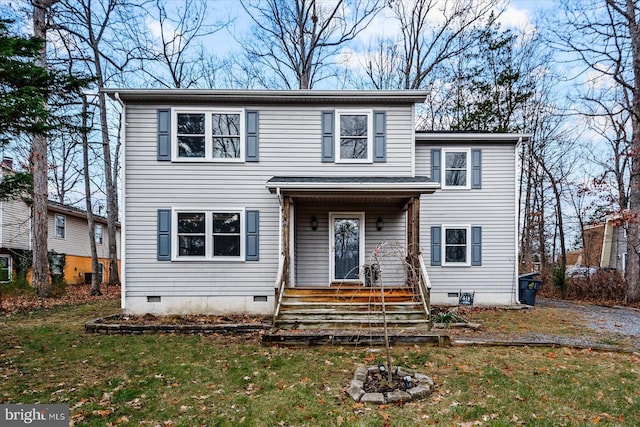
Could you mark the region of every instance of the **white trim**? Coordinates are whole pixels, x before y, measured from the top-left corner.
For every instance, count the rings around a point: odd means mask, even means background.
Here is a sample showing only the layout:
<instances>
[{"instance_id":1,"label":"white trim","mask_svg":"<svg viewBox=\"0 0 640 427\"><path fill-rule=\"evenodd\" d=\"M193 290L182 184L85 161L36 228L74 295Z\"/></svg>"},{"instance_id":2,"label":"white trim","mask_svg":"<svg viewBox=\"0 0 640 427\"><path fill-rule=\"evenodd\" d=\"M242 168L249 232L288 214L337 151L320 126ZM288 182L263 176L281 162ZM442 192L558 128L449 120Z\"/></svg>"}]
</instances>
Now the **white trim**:
<instances>
[{"instance_id":1,"label":"white trim","mask_svg":"<svg viewBox=\"0 0 640 427\"><path fill-rule=\"evenodd\" d=\"M196 107L192 108L186 107L175 107L171 109L171 131L170 135L171 145L171 162L224 163L245 163L246 126L245 121L246 110L242 108L202 108ZM177 118L178 114L190 114L205 114L205 157L181 157L178 155L177 132ZM240 153L238 158L213 158L213 151L212 122L211 115L215 113L222 114L239 114L240 118L239 129L239 149Z\"/></svg>"},{"instance_id":2,"label":"white trim","mask_svg":"<svg viewBox=\"0 0 640 427\"><path fill-rule=\"evenodd\" d=\"M290 226L289 233L289 274L289 287L295 287L296 268L295 255L295 231L296 227L295 218L295 204L291 203L289 211L289 222Z\"/></svg>"},{"instance_id":3,"label":"white trim","mask_svg":"<svg viewBox=\"0 0 640 427\"><path fill-rule=\"evenodd\" d=\"M360 220L359 253L359 268L365 263L365 232L366 224L364 211L351 212L329 212L329 225L328 229L329 235L329 284L335 281L359 283L361 282L360 275L360 271L358 271L358 279L335 279L335 244L334 221L335 218L356 218Z\"/></svg>"},{"instance_id":4,"label":"white trim","mask_svg":"<svg viewBox=\"0 0 640 427\"><path fill-rule=\"evenodd\" d=\"M415 145L416 137L416 104L411 104L412 111L411 116L413 120L411 131L412 132L411 141L412 141L411 146L411 157L410 161L411 173L412 178L416 176L416 143ZM388 150L388 145L387 148Z\"/></svg>"},{"instance_id":5,"label":"white trim","mask_svg":"<svg viewBox=\"0 0 640 427\"><path fill-rule=\"evenodd\" d=\"M369 109L340 109L335 111L335 130L334 141L335 163L373 163L373 110ZM340 155L340 141L341 137L340 132L340 115L367 115L367 159L342 159Z\"/></svg>"},{"instance_id":6,"label":"white trim","mask_svg":"<svg viewBox=\"0 0 640 427\"><path fill-rule=\"evenodd\" d=\"M520 225L520 205L519 200L520 184L519 177L521 172L520 167L521 160L520 151L520 147L522 142L522 138L520 138L514 149L514 229L514 251L512 295L512 304L519 304L519 263Z\"/></svg>"},{"instance_id":7,"label":"white trim","mask_svg":"<svg viewBox=\"0 0 640 427\"><path fill-rule=\"evenodd\" d=\"M444 190L467 190L471 189L471 174L472 170L471 165L471 148L442 148L441 155L441 188ZM460 185L446 185L446 173L447 169L446 164L446 155L449 153L462 153L462 152L466 154L466 182L464 186Z\"/></svg>"},{"instance_id":8,"label":"white trim","mask_svg":"<svg viewBox=\"0 0 640 427\"><path fill-rule=\"evenodd\" d=\"M515 145L523 140L527 140L531 138L533 134L521 133L487 133L479 132L475 133L471 132L464 132L460 133L454 132L429 132L425 133L421 132L417 132L415 138L416 141L449 141L453 142L474 140L479 141L488 141L486 142L496 141L507 142L512 141Z\"/></svg>"},{"instance_id":9,"label":"white trim","mask_svg":"<svg viewBox=\"0 0 640 427\"><path fill-rule=\"evenodd\" d=\"M443 224L441 227L441 263L443 267L467 267L471 266L471 224ZM447 263L446 258L446 249L447 245L446 238L446 229L466 229L466 252L465 256L466 260L464 263L458 262L451 262Z\"/></svg>"},{"instance_id":10,"label":"white trim","mask_svg":"<svg viewBox=\"0 0 640 427\"><path fill-rule=\"evenodd\" d=\"M171 218L171 240L172 244L171 253L171 260L181 262L196 262L200 261L213 262L245 262L245 243L246 235L245 208L208 206L210 207L173 207ZM213 226L211 213L240 213L240 252L239 256L224 256L213 256ZM205 256L178 256L179 249L178 228L178 213L204 213L205 217Z\"/></svg>"},{"instance_id":11,"label":"white trim","mask_svg":"<svg viewBox=\"0 0 640 427\"><path fill-rule=\"evenodd\" d=\"M126 185L122 185L122 191L123 193L121 209L120 251L120 268L119 275L121 286L121 300L120 304L123 311L126 307L126 216L127 200ZM126 142L126 130L127 126L126 117L126 105L117 91L113 97L121 104L120 122L121 120L120 132L121 146L119 163L121 168L120 183L126 183L126 164L125 160Z\"/></svg>"}]
</instances>

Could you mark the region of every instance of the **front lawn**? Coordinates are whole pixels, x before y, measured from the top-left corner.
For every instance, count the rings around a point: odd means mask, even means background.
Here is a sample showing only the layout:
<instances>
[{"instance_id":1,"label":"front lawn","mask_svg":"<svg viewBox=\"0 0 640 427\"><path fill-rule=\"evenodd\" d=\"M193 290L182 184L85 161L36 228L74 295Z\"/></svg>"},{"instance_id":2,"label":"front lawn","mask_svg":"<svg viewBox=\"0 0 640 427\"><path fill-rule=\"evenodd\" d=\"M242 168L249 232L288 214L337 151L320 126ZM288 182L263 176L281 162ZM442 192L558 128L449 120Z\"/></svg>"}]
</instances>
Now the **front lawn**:
<instances>
[{"instance_id":1,"label":"front lawn","mask_svg":"<svg viewBox=\"0 0 640 427\"><path fill-rule=\"evenodd\" d=\"M343 426L508 425L578 425L600 423L614 425L640 425L640 357L636 355L546 348L440 348L428 346L395 347L392 352L399 364L415 368L433 378L438 388L428 400L404 405L366 405L353 403L344 392L356 366L381 362L382 352L375 353L366 348L336 347L284 348L261 346L259 335L237 336L131 335L90 335L83 332L83 323L92 318L118 312L117 301L100 301L14 315L0 319L0 403L62 403L71 406L70 413L76 425L224 426L333 425Z\"/></svg>"}]
</instances>

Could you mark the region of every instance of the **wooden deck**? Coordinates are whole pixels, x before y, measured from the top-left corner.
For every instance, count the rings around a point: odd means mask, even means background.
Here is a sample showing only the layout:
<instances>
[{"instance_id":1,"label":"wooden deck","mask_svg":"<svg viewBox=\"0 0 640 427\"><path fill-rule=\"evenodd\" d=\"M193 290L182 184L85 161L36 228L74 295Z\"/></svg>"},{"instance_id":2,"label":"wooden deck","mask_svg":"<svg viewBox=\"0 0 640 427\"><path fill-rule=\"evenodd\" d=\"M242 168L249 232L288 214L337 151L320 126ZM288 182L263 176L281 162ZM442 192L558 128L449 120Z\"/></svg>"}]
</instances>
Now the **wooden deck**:
<instances>
[{"instance_id":1,"label":"wooden deck","mask_svg":"<svg viewBox=\"0 0 640 427\"><path fill-rule=\"evenodd\" d=\"M429 320L418 294L410 287L386 287L383 295L380 287L368 287L349 285L327 287L307 287L285 288L280 309L274 320L274 327L285 329L329 329L380 328L384 326L383 307L383 299L388 328L429 330Z\"/></svg>"}]
</instances>

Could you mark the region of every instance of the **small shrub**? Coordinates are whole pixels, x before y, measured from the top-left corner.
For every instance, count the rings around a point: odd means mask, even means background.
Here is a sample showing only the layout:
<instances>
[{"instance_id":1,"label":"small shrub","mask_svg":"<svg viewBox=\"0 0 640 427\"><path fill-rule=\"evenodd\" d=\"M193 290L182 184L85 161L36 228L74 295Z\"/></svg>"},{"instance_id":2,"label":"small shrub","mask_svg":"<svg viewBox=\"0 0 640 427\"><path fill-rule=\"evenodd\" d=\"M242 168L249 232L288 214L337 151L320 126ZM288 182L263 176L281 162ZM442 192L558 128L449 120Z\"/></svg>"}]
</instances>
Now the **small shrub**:
<instances>
[{"instance_id":1,"label":"small shrub","mask_svg":"<svg viewBox=\"0 0 640 427\"><path fill-rule=\"evenodd\" d=\"M445 312L440 312L433 315L432 319L434 323L442 323L446 324L457 323L463 323L467 320L455 313L450 311Z\"/></svg>"},{"instance_id":2,"label":"small shrub","mask_svg":"<svg viewBox=\"0 0 640 427\"><path fill-rule=\"evenodd\" d=\"M566 298L567 290L566 265L560 263L555 266L552 271L552 278L554 287L558 289L561 293L563 299Z\"/></svg>"}]
</instances>

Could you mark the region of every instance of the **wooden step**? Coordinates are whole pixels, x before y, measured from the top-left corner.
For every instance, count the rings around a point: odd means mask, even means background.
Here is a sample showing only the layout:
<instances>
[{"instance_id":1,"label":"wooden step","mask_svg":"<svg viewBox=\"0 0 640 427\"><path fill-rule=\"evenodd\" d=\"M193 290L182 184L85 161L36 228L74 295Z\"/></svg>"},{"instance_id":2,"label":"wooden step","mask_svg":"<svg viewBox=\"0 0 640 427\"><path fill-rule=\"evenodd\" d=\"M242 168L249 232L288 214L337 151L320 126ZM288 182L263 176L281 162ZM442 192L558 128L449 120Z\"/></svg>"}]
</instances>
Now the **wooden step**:
<instances>
[{"instance_id":1,"label":"wooden step","mask_svg":"<svg viewBox=\"0 0 640 427\"><path fill-rule=\"evenodd\" d=\"M382 302L366 302L362 303L346 302L334 302L330 303L314 301L283 301L280 308L281 312L295 310L312 310L316 309L321 310L327 309L338 310L348 310L358 312L367 311L382 312ZM385 308L387 312L414 310L423 311L422 303L413 301L404 301L400 302L385 302Z\"/></svg>"},{"instance_id":2,"label":"wooden step","mask_svg":"<svg viewBox=\"0 0 640 427\"><path fill-rule=\"evenodd\" d=\"M306 319L297 319L295 320L277 320L274 326L284 329L329 329L333 328L338 329L378 328L384 327L384 321L380 319L372 319L364 321L360 321L355 319L336 319L328 320ZM409 329L430 330L430 322L425 319L409 319L407 320L387 321L387 327L395 329Z\"/></svg>"},{"instance_id":3,"label":"wooden step","mask_svg":"<svg viewBox=\"0 0 640 427\"><path fill-rule=\"evenodd\" d=\"M383 320L381 313L373 312L332 311L330 310L313 310L311 311L302 310L298 311L288 311L281 313L278 319L279 321L302 320L335 320L339 321L346 320L360 321L365 322L370 320L374 321ZM386 313L387 322L402 320L424 320L424 313L421 311L407 311L403 312Z\"/></svg>"}]
</instances>

